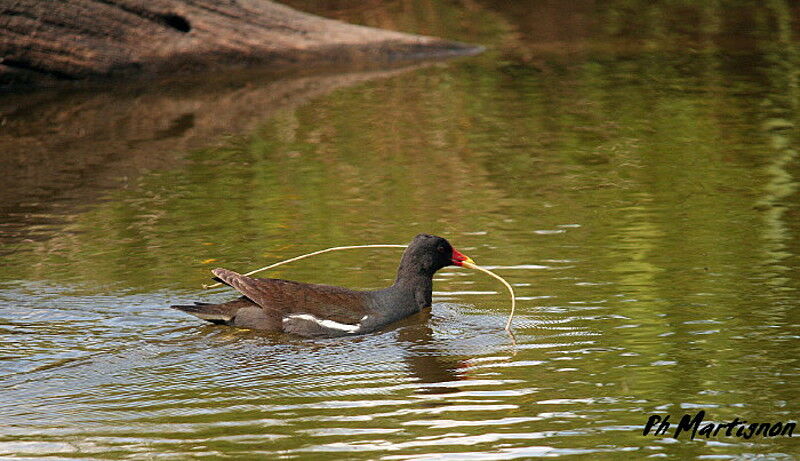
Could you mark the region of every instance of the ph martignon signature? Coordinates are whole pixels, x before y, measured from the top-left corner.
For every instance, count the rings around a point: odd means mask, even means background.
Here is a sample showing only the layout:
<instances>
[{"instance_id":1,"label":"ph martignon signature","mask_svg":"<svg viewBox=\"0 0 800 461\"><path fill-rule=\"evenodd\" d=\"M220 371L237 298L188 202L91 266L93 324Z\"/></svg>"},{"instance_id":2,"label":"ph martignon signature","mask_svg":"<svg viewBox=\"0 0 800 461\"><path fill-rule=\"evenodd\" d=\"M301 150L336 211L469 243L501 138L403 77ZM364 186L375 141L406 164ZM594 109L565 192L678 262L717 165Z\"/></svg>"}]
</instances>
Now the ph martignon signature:
<instances>
[{"instance_id":1,"label":"ph martignon signature","mask_svg":"<svg viewBox=\"0 0 800 461\"><path fill-rule=\"evenodd\" d=\"M727 437L733 436L748 439L755 436L769 437L782 436L791 437L796 426L796 422L752 423L748 424L747 420L740 420L738 417L729 422L723 423L716 423L712 422L704 423L706 412L702 410L694 415L685 414L678 423L671 437L678 439L683 432L691 433L690 439L694 439L698 435L708 438L721 436L720 431L725 431L721 434ZM671 426L670 415L650 415L641 434L647 436L655 426L654 435L665 435Z\"/></svg>"}]
</instances>

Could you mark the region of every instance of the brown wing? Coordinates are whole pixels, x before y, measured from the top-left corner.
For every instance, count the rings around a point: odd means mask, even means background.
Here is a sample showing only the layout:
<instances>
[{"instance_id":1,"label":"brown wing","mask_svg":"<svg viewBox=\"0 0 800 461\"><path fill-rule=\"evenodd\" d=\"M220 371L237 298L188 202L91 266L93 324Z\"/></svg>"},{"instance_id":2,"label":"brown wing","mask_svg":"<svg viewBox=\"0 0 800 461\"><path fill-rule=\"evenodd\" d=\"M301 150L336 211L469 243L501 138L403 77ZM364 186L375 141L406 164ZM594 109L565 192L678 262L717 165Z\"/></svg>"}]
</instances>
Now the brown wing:
<instances>
[{"instance_id":1,"label":"brown wing","mask_svg":"<svg viewBox=\"0 0 800 461\"><path fill-rule=\"evenodd\" d=\"M309 314L321 319L327 319L346 324L358 324L367 313L367 297L365 293L338 287L303 283L278 279L268 279L248 277L229 270L219 268L212 271L215 276L263 308L279 311L284 316L294 314Z\"/></svg>"}]
</instances>

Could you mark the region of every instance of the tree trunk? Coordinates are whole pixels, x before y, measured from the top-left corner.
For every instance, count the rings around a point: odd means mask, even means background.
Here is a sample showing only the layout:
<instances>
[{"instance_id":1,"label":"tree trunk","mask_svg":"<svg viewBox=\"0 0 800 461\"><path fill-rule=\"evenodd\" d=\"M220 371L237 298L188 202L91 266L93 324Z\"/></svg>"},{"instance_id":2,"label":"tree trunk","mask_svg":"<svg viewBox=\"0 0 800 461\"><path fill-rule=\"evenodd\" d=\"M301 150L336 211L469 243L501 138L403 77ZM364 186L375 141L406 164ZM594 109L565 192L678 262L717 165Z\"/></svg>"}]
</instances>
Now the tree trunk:
<instances>
[{"instance_id":1,"label":"tree trunk","mask_svg":"<svg viewBox=\"0 0 800 461\"><path fill-rule=\"evenodd\" d=\"M352 25L311 15L265 0L0 0L0 86L19 84L39 84L61 80L74 80L132 74L167 73L259 64L276 67L351 62L361 60L391 60L475 53L480 49L468 45L432 38Z\"/></svg>"}]
</instances>

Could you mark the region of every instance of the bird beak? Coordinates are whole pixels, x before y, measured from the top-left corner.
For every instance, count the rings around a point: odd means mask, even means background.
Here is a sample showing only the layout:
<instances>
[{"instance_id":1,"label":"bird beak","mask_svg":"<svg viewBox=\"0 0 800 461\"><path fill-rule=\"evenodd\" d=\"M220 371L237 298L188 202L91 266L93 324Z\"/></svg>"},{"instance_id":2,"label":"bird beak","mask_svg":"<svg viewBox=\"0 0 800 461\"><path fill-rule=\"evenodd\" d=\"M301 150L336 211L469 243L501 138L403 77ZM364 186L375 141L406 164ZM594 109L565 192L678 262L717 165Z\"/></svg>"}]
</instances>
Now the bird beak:
<instances>
[{"instance_id":1,"label":"bird beak","mask_svg":"<svg viewBox=\"0 0 800 461\"><path fill-rule=\"evenodd\" d=\"M453 249L451 259L452 264L458 266L463 266L467 264L471 265L475 264L473 260L469 257L463 254L455 249Z\"/></svg>"}]
</instances>

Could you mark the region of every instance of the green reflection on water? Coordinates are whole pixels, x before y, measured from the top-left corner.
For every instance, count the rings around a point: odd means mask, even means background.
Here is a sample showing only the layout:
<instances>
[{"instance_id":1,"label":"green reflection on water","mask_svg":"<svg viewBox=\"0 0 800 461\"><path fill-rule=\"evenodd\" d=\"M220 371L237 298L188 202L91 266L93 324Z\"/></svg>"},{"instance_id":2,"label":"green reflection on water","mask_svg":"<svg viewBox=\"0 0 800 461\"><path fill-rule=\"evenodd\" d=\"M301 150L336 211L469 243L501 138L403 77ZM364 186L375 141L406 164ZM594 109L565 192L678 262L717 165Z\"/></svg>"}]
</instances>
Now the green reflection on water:
<instances>
[{"instance_id":1,"label":"green reflection on water","mask_svg":"<svg viewBox=\"0 0 800 461\"><path fill-rule=\"evenodd\" d=\"M12 410L14 428L48 429L48 418L118 449L107 458L135 452L107 426L129 427L135 448L184 455L197 446L206 453L252 453L254 443L267 453L337 458L341 449L354 457L409 456L453 451L526 456L634 451L643 455L661 452L676 456L796 453L796 439L718 440L729 445L702 442L667 444L638 432L650 412L681 414L703 408L718 422L738 417L765 422L796 418L798 322L793 312L798 282L796 155L797 55L789 11L782 2L732 4L672 2L649 8L641 2L613 2L605 7L580 3L572 13L546 3L508 9L482 1L470 8L419 1L407 14L393 2L372 19L397 17L396 23L443 36L459 20L487 17L485 28L468 29L495 47L482 57L365 78L310 80L233 93L218 89L209 100L260 101L255 110L215 131L204 114L175 118L158 132L173 139L202 128L197 146L145 144L172 162L134 176L125 189L101 188L102 200L70 213L33 241L9 239L0 273L8 286L2 313L8 369L44 383L43 393L59 402L75 383L97 399ZM346 342L315 344L202 326L162 308L174 297L211 296L197 291L214 265L246 270L317 248L358 243L402 243L421 230L444 235L466 253L510 279L521 299L515 351L500 332L506 309L502 289L480 275L450 271L439 277L434 315L412 320L392 332ZM398 254L382 251L330 255L276 271L274 276L372 289L390 283ZM83 362L98 377L63 376L64 352L113 354L116 381ZM326 88L294 104L265 103L261 96L289 86L306 92ZM1 441L62 443L73 435L25 435L9 430ZM538 18L578 18L565 24L575 38L537 24ZM13 381L3 392L33 401L36 393ZM147 101L187 100L202 105L203 97L181 93ZM125 145L135 145L140 132L116 131ZM131 344L152 347L152 355L134 356ZM46 415L60 404L72 410L73 416ZM41 343L18 342L14 332L38 339ZM87 309L98 320L88 321L72 305ZM96 295L119 293L120 300L97 300ZM81 344L87 328L97 341Z\"/></svg>"}]
</instances>

